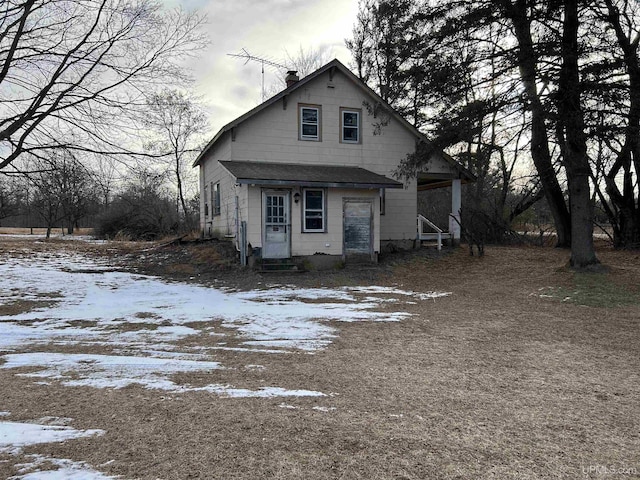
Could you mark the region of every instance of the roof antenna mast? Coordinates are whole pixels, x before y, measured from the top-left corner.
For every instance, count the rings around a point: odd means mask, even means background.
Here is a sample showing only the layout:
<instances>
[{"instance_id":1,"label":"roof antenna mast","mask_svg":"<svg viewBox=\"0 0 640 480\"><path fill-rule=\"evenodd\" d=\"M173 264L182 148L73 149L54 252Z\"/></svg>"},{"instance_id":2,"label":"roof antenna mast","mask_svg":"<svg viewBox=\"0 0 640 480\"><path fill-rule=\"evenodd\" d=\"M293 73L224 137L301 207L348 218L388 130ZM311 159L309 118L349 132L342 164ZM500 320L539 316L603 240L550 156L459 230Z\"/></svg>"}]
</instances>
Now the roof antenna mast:
<instances>
[{"instance_id":1,"label":"roof antenna mast","mask_svg":"<svg viewBox=\"0 0 640 480\"><path fill-rule=\"evenodd\" d=\"M227 54L228 56L245 60L245 65L251 61L258 62L261 64L262 86L262 100L264 101L266 96L265 89L264 81L265 75L265 65L276 68L281 69L289 70L290 69L286 66L273 61L258 57L251 54L243 47L240 54Z\"/></svg>"}]
</instances>

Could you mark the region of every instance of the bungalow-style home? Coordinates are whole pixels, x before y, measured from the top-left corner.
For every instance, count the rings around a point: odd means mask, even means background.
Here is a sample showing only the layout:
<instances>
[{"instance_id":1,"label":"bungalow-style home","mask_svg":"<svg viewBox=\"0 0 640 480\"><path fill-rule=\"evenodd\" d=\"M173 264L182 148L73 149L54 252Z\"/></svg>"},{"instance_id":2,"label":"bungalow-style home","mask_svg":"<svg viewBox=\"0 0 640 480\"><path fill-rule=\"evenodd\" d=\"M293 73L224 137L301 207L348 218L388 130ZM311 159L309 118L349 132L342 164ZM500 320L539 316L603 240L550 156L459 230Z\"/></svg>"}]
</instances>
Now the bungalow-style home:
<instances>
[{"instance_id":1,"label":"bungalow-style home","mask_svg":"<svg viewBox=\"0 0 640 480\"><path fill-rule=\"evenodd\" d=\"M459 218L461 181L471 178L462 167L445 154L433 154L427 171L412 180L394 178L394 172L402 159L415 150L418 142L428 142L425 136L404 119L337 59L300 80L294 72L288 72L286 89L222 128L198 156L194 164L200 168L200 216L203 235L233 238L242 256L251 255L264 259L282 259L294 257L328 258L348 260L354 256L376 260L378 253L390 245L410 249L420 240L417 201L418 189L452 185L452 215ZM449 233L454 240L459 239L459 225L452 217Z\"/></svg>"}]
</instances>

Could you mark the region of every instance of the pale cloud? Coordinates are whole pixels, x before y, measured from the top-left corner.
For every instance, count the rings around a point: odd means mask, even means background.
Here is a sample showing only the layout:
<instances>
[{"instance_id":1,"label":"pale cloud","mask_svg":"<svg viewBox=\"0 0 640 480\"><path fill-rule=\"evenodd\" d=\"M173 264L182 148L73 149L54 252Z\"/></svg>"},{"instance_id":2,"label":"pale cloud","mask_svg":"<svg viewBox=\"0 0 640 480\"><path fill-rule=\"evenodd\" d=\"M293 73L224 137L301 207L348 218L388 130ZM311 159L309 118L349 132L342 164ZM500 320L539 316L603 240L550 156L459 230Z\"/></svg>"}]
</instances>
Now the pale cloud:
<instances>
[{"instance_id":1,"label":"pale cloud","mask_svg":"<svg viewBox=\"0 0 640 480\"><path fill-rule=\"evenodd\" d=\"M347 65L352 59L343 41L350 36L357 12L358 0L165 0L165 6L172 7L178 6L188 10L197 9L206 14L208 19L206 27L211 43L208 49L189 61L187 66L193 71L198 91L209 104L212 131L216 131L224 125L257 105L261 101L263 77L260 64L234 58L227 55L240 53L243 48L255 56L283 64L288 53L294 55L302 48L306 51L329 51L331 58L337 58ZM264 75L264 83L267 90L278 80L278 70L267 66Z\"/></svg>"}]
</instances>

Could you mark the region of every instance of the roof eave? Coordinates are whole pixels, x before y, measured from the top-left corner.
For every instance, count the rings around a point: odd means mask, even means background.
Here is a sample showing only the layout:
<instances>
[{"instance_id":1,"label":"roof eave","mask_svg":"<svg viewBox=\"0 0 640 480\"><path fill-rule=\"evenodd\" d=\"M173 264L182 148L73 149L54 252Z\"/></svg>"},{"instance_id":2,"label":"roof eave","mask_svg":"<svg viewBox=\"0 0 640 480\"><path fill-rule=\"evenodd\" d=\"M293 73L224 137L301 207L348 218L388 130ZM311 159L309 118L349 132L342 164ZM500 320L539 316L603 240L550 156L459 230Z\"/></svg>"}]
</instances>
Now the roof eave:
<instances>
[{"instance_id":1,"label":"roof eave","mask_svg":"<svg viewBox=\"0 0 640 480\"><path fill-rule=\"evenodd\" d=\"M393 189L404 188L403 184L399 183L376 183L354 182L337 182L315 181L282 180L270 179L262 179L236 178L236 184L275 186L293 186L306 187L329 188L360 189L381 189L379 188Z\"/></svg>"}]
</instances>

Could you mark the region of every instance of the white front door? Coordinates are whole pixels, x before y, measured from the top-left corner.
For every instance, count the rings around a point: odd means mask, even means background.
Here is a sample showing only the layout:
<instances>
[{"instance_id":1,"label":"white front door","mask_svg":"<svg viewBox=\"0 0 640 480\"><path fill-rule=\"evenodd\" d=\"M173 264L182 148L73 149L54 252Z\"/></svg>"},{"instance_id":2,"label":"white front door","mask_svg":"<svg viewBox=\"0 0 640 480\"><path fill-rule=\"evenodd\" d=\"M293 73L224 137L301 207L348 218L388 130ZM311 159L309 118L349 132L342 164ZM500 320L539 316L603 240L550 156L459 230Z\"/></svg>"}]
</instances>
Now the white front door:
<instances>
[{"instance_id":1,"label":"white front door","mask_svg":"<svg viewBox=\"0 0 640 480\"><path fill-rule=\"evenodd\" d=\"M290 192L276 191L263 191L263 246L262 257L271 259L284 258L290 258L290 231L291 227L290 222Z\"/></svg>"}]
</instances>

